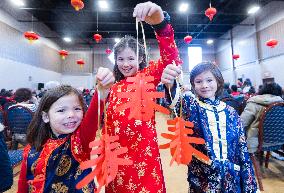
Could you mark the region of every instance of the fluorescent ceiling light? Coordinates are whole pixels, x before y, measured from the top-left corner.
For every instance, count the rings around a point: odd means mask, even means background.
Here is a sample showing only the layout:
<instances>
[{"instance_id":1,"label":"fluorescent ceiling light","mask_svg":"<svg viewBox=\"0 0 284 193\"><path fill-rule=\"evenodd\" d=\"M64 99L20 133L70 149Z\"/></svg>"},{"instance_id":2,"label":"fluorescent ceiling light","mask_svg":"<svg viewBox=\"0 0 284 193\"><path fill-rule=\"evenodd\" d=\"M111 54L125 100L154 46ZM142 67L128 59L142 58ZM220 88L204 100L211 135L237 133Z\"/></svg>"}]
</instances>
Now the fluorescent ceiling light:
<instances>
[{"instance_id":1,"label":"fluorescent ceiling light","mask_svg":"<svg viewBox=\"0 0 284 193\"><path fill-rule=\"evenodd\" d=\"M71 42L73 40L69 37L65 37L62 39L66 42Z\"/></svg>"},{"instance_id":2,"label":"fluorescent ceiling light","mask_svg":"<svg viewBox=\"0 0 284 193\"><path fill-rule=\"evenodd\" d=\"M207 44L213 44L214 42L214 40L210 39L208 39L207 42Z\"/></svg>"},{"instance_id":3,"label":"fluorescent ceiling light","mask_svg":"<svg viewBox=\"0 0 284 193\"><path fill-rule=\"evenodd\" d=\"M188 3L181 3L179 7L179 11L182 12L186 12L188 9Z\"/></svg>"},{"instance_id":4,"label":"fluorescent ceiling light","mask_svg":"<svg viewBox=\"0 0 284 193\"><path fill-rule=\"evenodd\" d=\"M255 6L251 7L248 11L248 14L253 14L257 12L260 8L259 6Z\"/></svg>"},{"instance_id":5,"label":"fluorescent ceiling light","mask_svg":"<svg viewBox=\"0 0 284 193\"><path fill-rule=\"evenodd\" d=\"M20 7L25 6L25 4L23 0L10 0L13 4Z\"/></svg>"},{"instance_id":6,"label":"fluorescent ceiling light","mask_svg":"<svg viewBox=\"0 0 284 193\"><path fill-rule=\"evenodd\" d=\"M115 38L114 40L117 44L120 40L120 38Z\"/></svg>"},{"instance_id":7,"label":"fluorescent ceiling light","mask_svg":"<svg viewBox=\"0 0 284 193\"><path fill-rule=\"evenodd\" d=\"M104 0L100 0L99 2L98 0L98 4L100 8L104 9L108 9L109 7L109 6L108 2Z\"/></svg>"}]
</instances>

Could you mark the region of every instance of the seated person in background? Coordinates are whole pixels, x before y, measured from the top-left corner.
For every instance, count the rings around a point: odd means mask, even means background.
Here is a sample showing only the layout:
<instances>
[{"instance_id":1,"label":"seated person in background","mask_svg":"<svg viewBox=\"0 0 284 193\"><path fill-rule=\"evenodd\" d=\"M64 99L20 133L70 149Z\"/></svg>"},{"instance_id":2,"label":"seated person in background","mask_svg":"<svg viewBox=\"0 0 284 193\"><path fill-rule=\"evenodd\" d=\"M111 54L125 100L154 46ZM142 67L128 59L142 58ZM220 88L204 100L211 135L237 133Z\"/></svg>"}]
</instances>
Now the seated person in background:
<instances>
[{"instance_id":1,"label":"seated person in background","mask_svg":"<svg viewBox=\"0 0 284 193\"><path fill-rule=\"evenodd\" d=\"M240 95L241 94L238 90L238 89L237 85L232 85L231 88L231 96L235 97Z\"/></svg>"},{"instance_id":2,"label":"seated person in background","mask_svg":"<svg viewBox=\"0 0 284 193\"><path fill-rule=\"evenodd\" d=\"M244 126L246 130L247 142L249 152L252 153L256 152L258 147L258 131L259 121L264 108L271 104L275 102L281 102L284 100L281 98L282 94L282 88L276 83L269 83L264 85L258 95L252 97L247 100L247 104L241 116Z\"/></svg>"},{"instance_id":3,"label":"seated person in background","mask_svg":"<svg viewBox=\"0 0 284 193\"><path fill-rule=\"evenodd\" d=\"M3 130L4 130L4 126L0 121L0 172L0 191L1 193L6 191L10 189L13 183L13 173L11 165L11 161L10 161L6 144Z\"/></svg>"},{"instance_id":4,"label":"seated person in background","mask_svg":"<svg viewBox=\"0 0 284 193\"><path fill-rule=\"evenodd\" d=\"M14 106L22 106L26 107L32 111L33 112L35 112L37 107L37 105L35 103L31 102L33 98L32 97L32 93L30 89L26 88L20 88L18 89L17 89L14 95L14 99L17 103L13 105L9 106L8 110L9 109Z\"/></svg>"},{"instance_id":5,"label":"seated person in background","mask_svg":"<svg viewBox=\"0 0 284 193\"><path fill-rule=\"evenodd\" d=\"M223 96L221 97L226 98L230 97L230 95L232 91L230 88L230 83L227 82L225 83L224 84Z\"/></svg>"}]
</instances>

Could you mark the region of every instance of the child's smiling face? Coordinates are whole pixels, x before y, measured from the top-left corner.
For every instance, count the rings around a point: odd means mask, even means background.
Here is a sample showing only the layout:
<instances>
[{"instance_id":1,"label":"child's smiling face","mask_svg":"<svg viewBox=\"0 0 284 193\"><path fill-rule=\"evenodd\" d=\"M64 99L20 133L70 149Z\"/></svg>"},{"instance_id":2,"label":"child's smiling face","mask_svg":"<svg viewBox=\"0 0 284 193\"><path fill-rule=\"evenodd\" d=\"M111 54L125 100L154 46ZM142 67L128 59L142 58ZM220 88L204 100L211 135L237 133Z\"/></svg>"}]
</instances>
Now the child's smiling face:
<instances>
[{"instance_id":1,"label":"child's smiling face","mask_svg":"<svg viewBox=\"0 0 284 193\"><path fill-rule=\"evenodd\" d=\"M217 81L213 74L209 71L205 71L195 77L194 82L194 89L197 95L201 97L210 99L211 100L215 100L215 97L218 86Z\"/></svg>"},{"instance_id":2,"label":"child's smiling face","mask_svg":"<svg viewBox=\"0 0 284 193\"><path fill-rule=\"evenodd\" d=\"M62 97L52 104L48 112L43 112L42 118L45 123L49 123L51 128L52 132L57 136L61 134L68 134L73 132L77 129L81 122L83 118L83 109L81 104L77 95L73 94L69 94Z\"/></svg>"}]
</instances>

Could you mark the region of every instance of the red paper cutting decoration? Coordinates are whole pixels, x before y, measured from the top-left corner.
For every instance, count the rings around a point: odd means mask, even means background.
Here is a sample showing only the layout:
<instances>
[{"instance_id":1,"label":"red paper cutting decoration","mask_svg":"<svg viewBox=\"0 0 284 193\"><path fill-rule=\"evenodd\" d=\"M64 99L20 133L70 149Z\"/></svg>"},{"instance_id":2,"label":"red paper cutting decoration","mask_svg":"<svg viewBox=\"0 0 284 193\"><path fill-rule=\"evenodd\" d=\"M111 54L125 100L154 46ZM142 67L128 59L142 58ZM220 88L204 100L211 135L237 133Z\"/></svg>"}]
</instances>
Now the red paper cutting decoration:
<instances>
[{"instance_id":1,"label":"red paper cutting decoration","mask_svg":"<svg viewBox=\"0 0 284 193\"><path fill-rule=\"evenodd\" d=\"M28 31L24 33L24 37L29 40L29 43L34 43L32 42L39 39L39 35L36 33L32 31Z\"/></svg>"},{"instance_id":2,"label":"red paper cutting decoration","mask_svg":"<svg viewBox=\"0 0 284 193\"><path fill-rule=\"evenodd\" d=\"M82 0L71 0L71 4L74 8L77 12L78 11L84 8L84 4Z\"/></svg>"},{"instance_id":3,"label":"red paper cutting decoration","mask_svg":"<svg viewBox=\"0 0 284 193\"><path fill-rule=\"evenodd\" d=\"M211 22L214 16L217 12L216 8L210 6L205 12L205 14L209 19Z\"/></svg>"},{"instance_id":4,"label":"red paper cutting decoration","mask_svg":"<svg viewBox=\"0 0 284 193\"><path fill-rule=\"evenodd\" d=\"M271 39L265 43L267 44L266 45L272 48L274 48L278 43L279 42L275 39Z\"/></svg>"},{"instance_id":5,"label":"red paper cutting decoration","mask_svg":"<svg viewBox=\"0 0 284 193\"><path fill-rule=\"evenodd\" d=\"M94 34L93 38L94 38L97 43L99 43L101 41L102 37L100 34Z\"/></svg>"},{"instance_id":6,"label":"red paper cutting decoration","mask_svg":"<svg viewBox=\"0 0 284 193\"><path fill-rule=\"evenodd\" d=\"M81 68L83 68L83 66L85 63L83 59L80 59L76 61L78 65L80 65Z\"/></svg>"},{"instance_id":7,"label":"red paper cutting decoration","mask_svg":"<svg viewBox=\"0 0 284 193\"><path fill-rule=\"evenodd\" d=\"M60 50L59 53L59 54L63 60L64 60L67 55L68 57L68 51L64 50Z\"/></svg>"},{"instance_id":8,"label":"red paper cutting decoration","mask_svg":"<svg viewBox=\"0 0 284 193\"><path fill-rule=\"evenodd\" d=\"M130 113L128 119L134 118L137 120L149 121L154 115L154 111L156 110L161 112L165 114L170 114L169 110L155 103L155 99L158 98L164 98L164 92L152 92L148 90L154 90L154 84L150 83L154 80L154 76L147 76L146 77L144 73L139 73L134 77L128 77L126 81L129 82L133 82L133 84L128 85L127 90L134 91L132 92L124 92L118 93L118 97L121 98L129 98L131 99L127 102L116 108L116 112L119 112L124 110L130 108Z\"/></svg>"},{"instance_id":9,"label":"red paper cutting decoration","mask_svg":"<svg viewBox=\"0 0 284 193\"><path fill-rule=\"evenodd\" d=\"M131 160L120 158L118 156L127 152L128 151L127 147L120 147L119 142L115 142L120 138L117 136L109 136L108 134L104 134L100 140L96 140L90 143L90 148L93 148L90 155L96 155L96 158L84 162L79 165L82 170L96 166L95 169L76 185L77 190L82 188L94 179L95 175L96 176L99 186L96 193L99 193L103 186L107 186L110 182L114 180L118 172L118 165L132 165L133 161Z\"/></svg>"},{"instance_id":10,"label":"red paper cutting decoration","mask_svg":"<svg viewBox=\"0 0 284 193\"><path fill-rule=\"evenodd\" d=\"M194 126L192 122L186 121L180 117L176 117L175 119L167 121L168 125L172 125L168 128L169 131L174 132L174 134L162 133L162 137L172 140L169 143L162 145L159 146L160 149L165 149L170 148L171 156L172 154L172 159L170 163L170 165L172 165L174 161L178 164L182 164L187 165L191 162L192 158L192 156L194 156L201 161L208 164L209 162L209 158L201 152L195 149L191 144L205 144L205 143L204 139L195 137L190 137L187 135L192 135L194 130L190 129Z\"/></svg>"},{"instance_id":11,"label":"red paper cutting decoration","mask_svg":"<svg viewBox=\"0 0 284 193\"><path fill-rule=\"evenodd\" d=\"M184 39L185 43L189 44L192 40L192 36L188 35L184 37Z\"/></svg>"},{"instance_id":12,"label":"red paper cutting decoration","mask_svg":"<svg viewBox=\"0 0 284 193\"><path fill-rule=\"evenodd\" d=\"M233 54L233 59L236 60L240 58L240 55L238 54Z\"/></svg>"},{"instance_id":13,"label":"red paper cutting decoration","mask_svg":"<svg viewBox=\"0 0 284 193\"><path fill-rule=\"evenodd\" d=\"M111 54L112 52L112 50L108 48L105 50L105 51L107 55Z\"/></svg>"}]
</instances>

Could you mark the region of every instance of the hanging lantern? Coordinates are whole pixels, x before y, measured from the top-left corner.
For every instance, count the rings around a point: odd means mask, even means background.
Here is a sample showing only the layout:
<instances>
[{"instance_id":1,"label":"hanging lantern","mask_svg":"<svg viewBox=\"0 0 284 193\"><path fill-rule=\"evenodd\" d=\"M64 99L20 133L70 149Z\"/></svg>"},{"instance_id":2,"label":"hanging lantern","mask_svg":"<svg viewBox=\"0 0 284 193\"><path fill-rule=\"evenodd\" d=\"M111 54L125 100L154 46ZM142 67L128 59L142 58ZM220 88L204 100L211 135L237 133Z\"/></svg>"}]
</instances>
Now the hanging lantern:
<instances>
[{"instance_id":1,"label":"hanging lantern","mask_svg":"<svg viewBox=\"0 0 284 193\"><path fill-rule=\"evenodd\" d=\"M36 33L32 31L28 31L24 33L24 37L29 40L30 43L34 43L32 42L39 39L39 35Z\"/></svg>"},{"instance_id":2,"label":"hanging lantern","mask_svg":"<svg viewBox=\"0 0 284 193\"><path fill-rule=\"evenodd\" d=\"M192 40L192 36L188 35L184 37L184 39L185 43L189 44Z\"/></svg>"},{"instance_id":3,"label":"hanging lantern","mask_svg":"<svg viewBox=\"0 0 284 193\"><path fill-rule=\"evenodd\" d=\"M76 61L78 65L80 65L81 68L83 68L83 66L85 63L83 59L79 59Z\"/></svg>"},{"instance_id":4,"label":"hanging lantern","mask_svg":"<svg viewBox=\"0 0 284 193\"><path fill-rule=\"evenodd\" d=\"M210 6L205 12L205 14L209 19L211 22L214 16L217 12L217 10L213 7Z\"/></svg>"},{"instance_id":5,"label":"hanging lantern","mask_svg":"<svg viewBox=\"0 0 284 193\"><path fill-rule=\"evenodd\" d=\"M100 34L94 34L93 38L94 38L97 43L99 43L101 41L102 37Z\"/></svg>"},{"instance_id":6,"label":"hanging lantern","mask_svg":"<svg viewBox=\"0 0 284 193\"><path fill-rule=\"evenodd\" d=\"M71 4L77 12L78 10L79 12L79 10L84 8L84 4L82 0L71 0Z\"/></svg>"},{"instance_id":7,"label":"hanging lantern","mask_svg":"<svg viewBox=\"0 0 284 193\"><path fill-rule=\"evenodd\" d=\"M112 52L113 51L109 48L108 47L105 51L107 55L111 54Z\"/></svg>"},{"instance_id":8,"label":"hanging lantern","mask_svg":"<svg viewBox=\"0 0 284 193\"><path fill-rule=\"evenodd\" d=\"M238 54L233 54L233 59L236 60L240 58L240 55Z\"/></svg>"},{"instance_id":9,"label":"hanging lantern","mask_svg":"<svg viewBox=\"0 0 284 193\"><path fill-rule=\"evenodd\" d=\"M267 41L266 44L268 46L272 48L274 48L278 43L279 42L275 39L271 39Z\"/></svg>"},{"instance_id":10,"label":"hanging lantern","mask_svg":"<svg viewBox=\"0 0 284 193\"><path fill-rule=\"evenodd\" d=\"M64 50L60 50L59 53L59 54L63 60L64 60L67 55L68 57L68 51Z\"/></svg>"}]
</instances>

